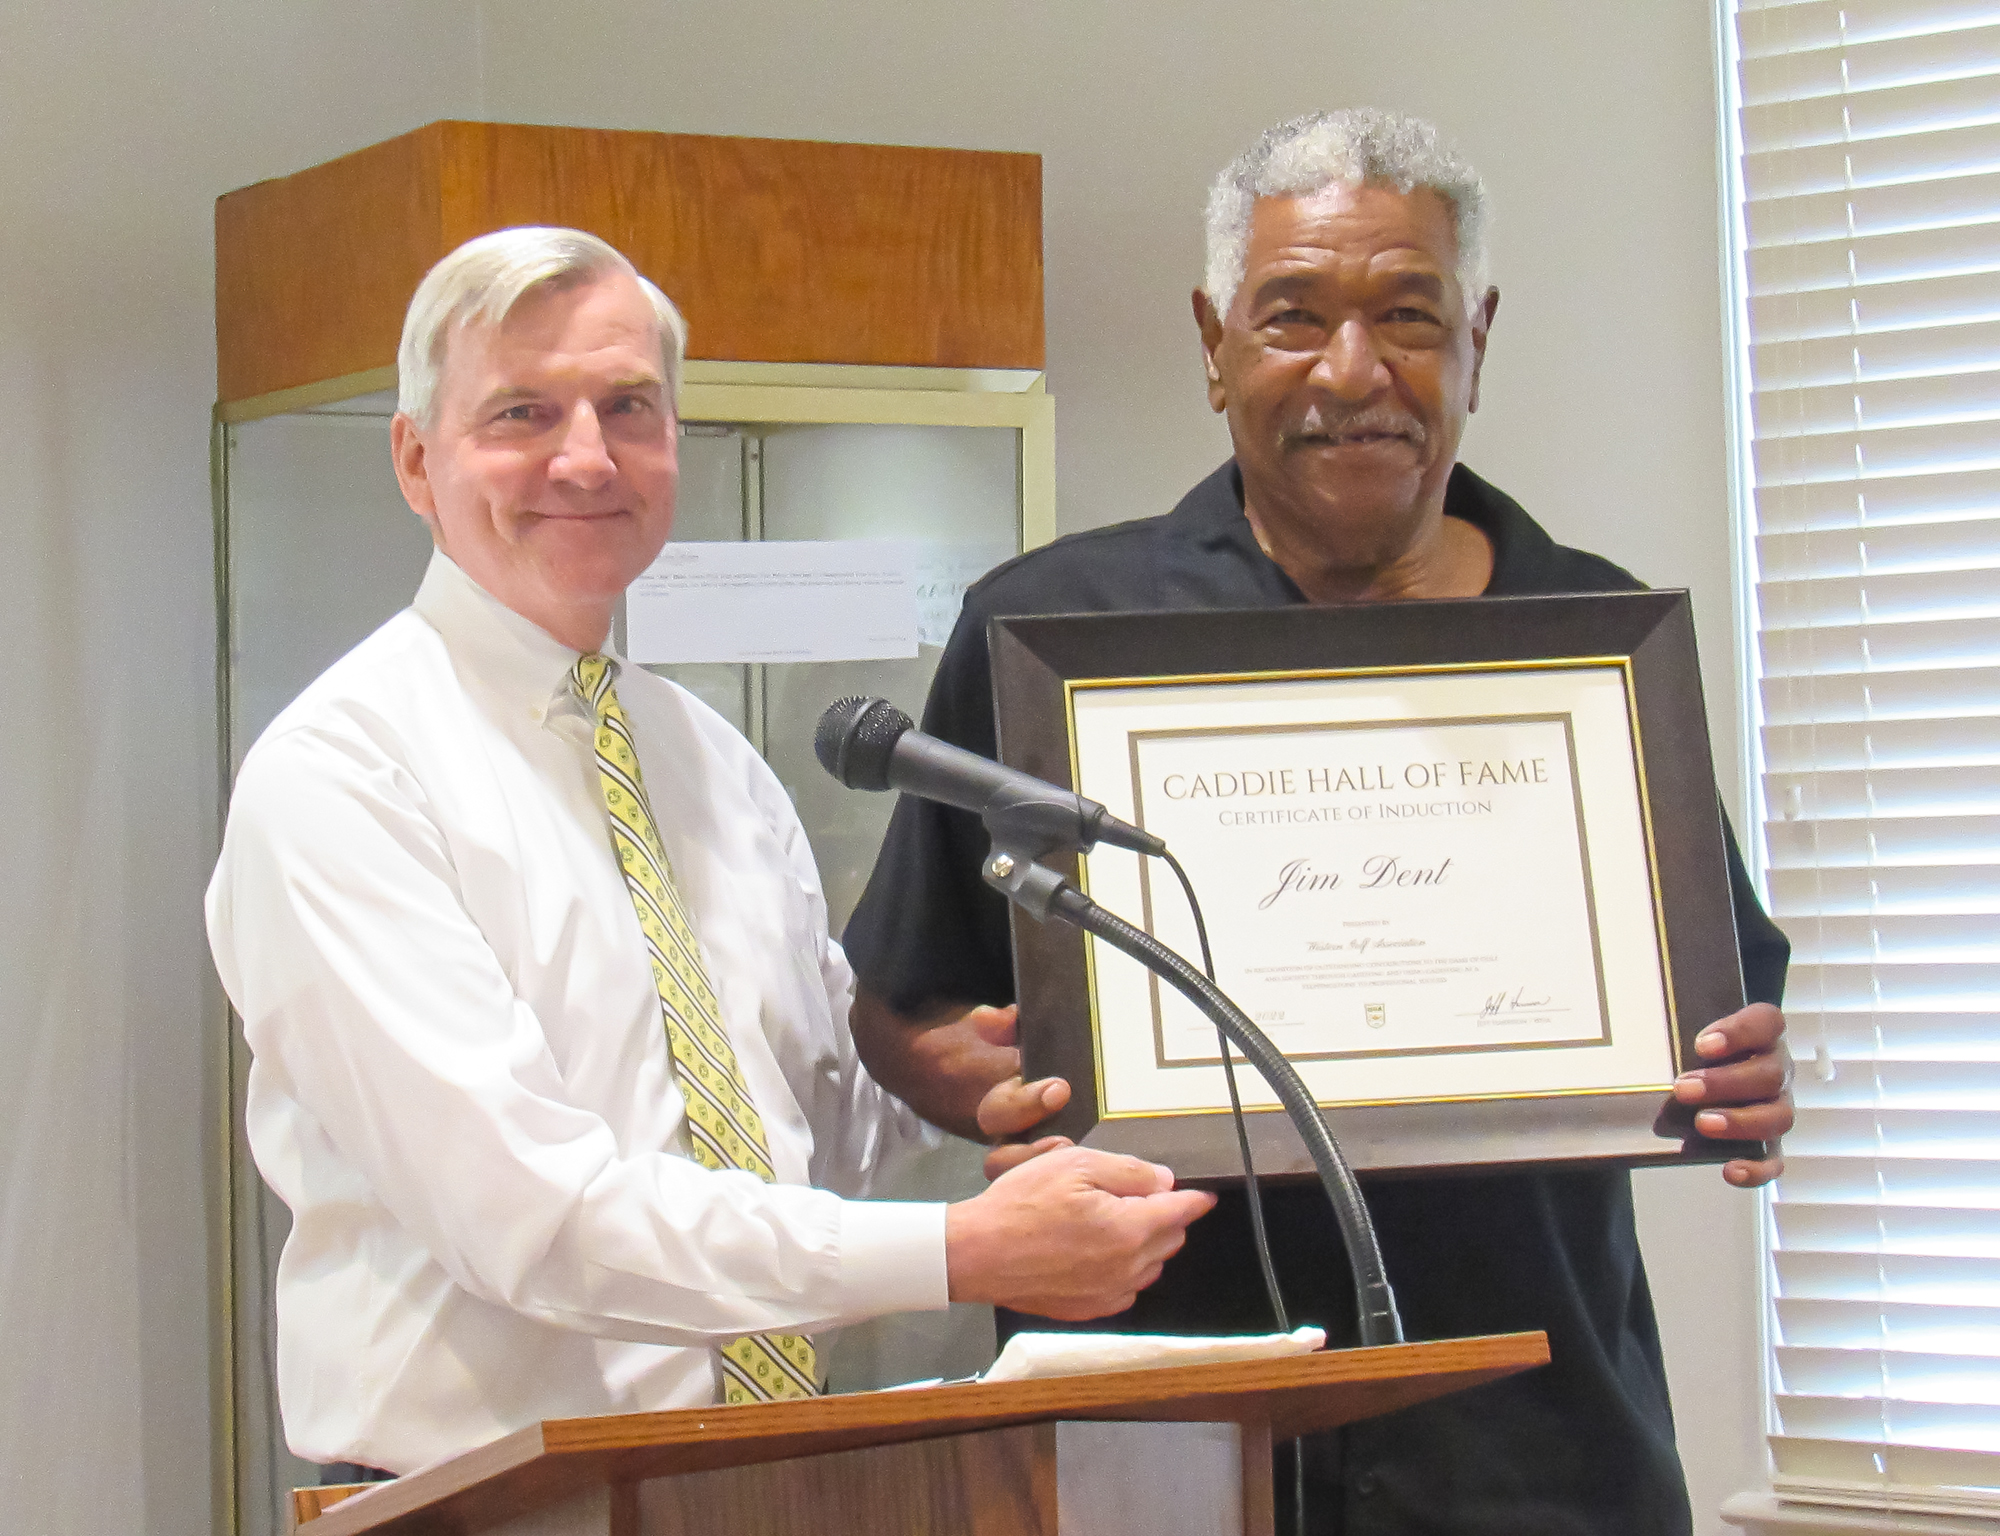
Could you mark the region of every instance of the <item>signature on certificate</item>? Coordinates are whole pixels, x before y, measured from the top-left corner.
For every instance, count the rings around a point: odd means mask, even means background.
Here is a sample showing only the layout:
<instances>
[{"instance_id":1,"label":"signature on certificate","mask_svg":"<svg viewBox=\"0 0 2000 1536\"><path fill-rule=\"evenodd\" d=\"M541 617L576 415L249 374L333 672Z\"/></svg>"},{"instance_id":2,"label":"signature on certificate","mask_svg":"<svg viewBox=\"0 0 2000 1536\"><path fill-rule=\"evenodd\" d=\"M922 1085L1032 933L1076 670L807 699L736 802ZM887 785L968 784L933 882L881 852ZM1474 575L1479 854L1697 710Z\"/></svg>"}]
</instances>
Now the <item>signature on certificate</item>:
<instances>
[{"instance_id":1,"label":"signature on certificate","mask_svg":"<svg viewBox=\"0 0 2000 1536\"><path fill-rule=\"evenodd\" d=\"M1553 1006L1553 997L1537 993L1524 985L1511 990L1487 994L1477 1014L1482 1024L1500 1022L1513 1015L1567 1010Z\"/></svg>"}]
</instances>

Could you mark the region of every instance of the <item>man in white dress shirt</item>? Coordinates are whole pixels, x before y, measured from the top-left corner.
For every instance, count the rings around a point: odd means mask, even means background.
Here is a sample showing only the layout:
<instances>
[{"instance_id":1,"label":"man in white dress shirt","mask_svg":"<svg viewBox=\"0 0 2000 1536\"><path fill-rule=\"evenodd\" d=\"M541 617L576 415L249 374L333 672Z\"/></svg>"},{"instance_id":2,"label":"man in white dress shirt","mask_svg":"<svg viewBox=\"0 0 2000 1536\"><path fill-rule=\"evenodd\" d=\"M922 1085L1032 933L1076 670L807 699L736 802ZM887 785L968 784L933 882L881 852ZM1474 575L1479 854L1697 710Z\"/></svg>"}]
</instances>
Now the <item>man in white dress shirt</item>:
<instances>
[{"instance_id":1,"label":"man in white dress shirt","mask_svg":"<svg viewBox=\"0 0 2000 1536\"><path fill-rule=\"evenodd\" d=\"M413 299L402 342L393 449L400 485L438 546L415 602L333 666L277 718L244 760L206 910L217 966L254 1051L246 1120L257 1164L295 1217L278 1271L278 1384L289 1443L303 1458L402 1472L542 1418L715 1403L725 1356L746 1337L804 1344L813 1331L897 1311L984 1300L1042 1314L1086 1319L1126 1308L1210 1203L1149 1163L1073 1150L1034 1159L951 1207L866 1200L897 1159L935 1134L866 1075L847 1029L852 973L827 932L817 872L787 794L747 742L679 687L608 658L610 675L691 946L728 1087L753 1105L747 1158L719 1160L701 1102L690 1116L666 975L655 972L629 872L614 855L602 708L580 695L607 648L613 603L667 540L676 486L675 394L685 335L674 307L606 244L570 230L509 230L472 242L438 264Z\"/></svg>"}]
</instances>

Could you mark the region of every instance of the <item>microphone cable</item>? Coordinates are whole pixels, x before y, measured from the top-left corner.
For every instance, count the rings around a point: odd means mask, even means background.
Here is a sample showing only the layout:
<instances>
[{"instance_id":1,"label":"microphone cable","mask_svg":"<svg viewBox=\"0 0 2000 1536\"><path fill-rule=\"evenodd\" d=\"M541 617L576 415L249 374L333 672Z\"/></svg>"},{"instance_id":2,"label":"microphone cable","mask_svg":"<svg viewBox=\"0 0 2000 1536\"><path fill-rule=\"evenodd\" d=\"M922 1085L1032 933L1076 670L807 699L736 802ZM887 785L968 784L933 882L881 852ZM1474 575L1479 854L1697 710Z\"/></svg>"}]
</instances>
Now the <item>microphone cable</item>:
<instances>
[{"instance_id":1,"label":"microphone cable","mask_svg":"<svg viewBox=\"0 0 2000 1536\"><path fill-rule=\"evenodd\" d=\"M1268 1243L1260 1185L1256 1172L1232 1056L1232 1048L1219 1025L1217 1035L1244 1172L1254 1243L1268 1298L1279 1332L1290 1333L1291 1326ZM1180 861L1170 852L1159 855L1173 871L1180 883L1195 926L1205 975L1212 984L1216 980L1211 950L1204 919L1190 879Z\"/></svg>"},{"instance_id":2,"label":"microphone cable","mask_svg":"<svg viewBox=\"0 0 2000 1536\"><path fill-rule=\"evenodd\" d=\"M1232 1056L1232 1047L1219 1024L1216 1031L1242 1163L1254 1244L1268 1298L1279 1333L1290 1333L1292 1329L1269 1245L1260 1183L1256 1172ZM1171 850L1157 855L1171 868L1179 882L1195 926L1204 972L1211 984L1217 980L1204 919L1190 877ZM1292 1440L1295 1529L1300 1536L1305 1534L1305 1500L1302 1438Z\"/></svg>"}]
</instances>

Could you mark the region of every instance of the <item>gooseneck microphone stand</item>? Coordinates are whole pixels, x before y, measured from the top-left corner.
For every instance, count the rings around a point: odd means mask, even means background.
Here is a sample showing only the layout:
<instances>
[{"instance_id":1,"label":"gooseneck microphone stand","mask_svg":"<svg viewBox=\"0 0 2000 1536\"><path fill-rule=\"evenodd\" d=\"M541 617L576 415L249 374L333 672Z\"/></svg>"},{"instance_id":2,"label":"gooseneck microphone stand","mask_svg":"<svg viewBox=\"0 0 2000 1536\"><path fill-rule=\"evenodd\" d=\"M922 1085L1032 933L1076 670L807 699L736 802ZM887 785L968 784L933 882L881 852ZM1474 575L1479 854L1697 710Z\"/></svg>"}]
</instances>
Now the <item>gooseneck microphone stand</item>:
<instances>
[{"instance_id":1,"label":"gooseneck microphone stand","mask_svg":"<svg viewBox=\"0 0 2000 1536\"><path fill-rule=\"evenodd\" d=\"M993 845L982 871L987 882L1040 922L1056 916L1132 957L1192 1001L1246 1057L1276 1093L1312 1158L1340 1229L1354 1279L1360 1343L1367 1346L1403 1343L1402 1327L1363 1194L1304 1082L1267 1036L1197 969L1148 934L1107 910L1037 860L1058 849L1086 850L1102 842L1156 857L1166 855L1166 845L1144 829L1120 822L1098 803L916 732L908 716L884 699L853 696L838 700L825 711L815 732L815 754L828 773L847 787L881 792L893 788L971 811L983 820Z\"/></svg>"},{"instance_id":2,"label":"gooseneck microphone stand","mask_svg":"<svg viewBox=\"0 0 2000 1536\"><path fill-rule=\"evenodd\" d=\"M1005 847L1005 814L988 819L996 846L983 867L985 881L1040 922L1053 916L1099 938L1146 967L1197 1006L1245 1056L1272 1088L1305 1143L1340 1228L1356 1290L1359 1340L1363 1346L1403 1343L1402 1326L1371 1218L1357 1180L1326 1125L1315 1099L1284 1054L1227 996L1179 954L1109 910L1036 861L1037 854Z\"/></svg>"}]
</instances>

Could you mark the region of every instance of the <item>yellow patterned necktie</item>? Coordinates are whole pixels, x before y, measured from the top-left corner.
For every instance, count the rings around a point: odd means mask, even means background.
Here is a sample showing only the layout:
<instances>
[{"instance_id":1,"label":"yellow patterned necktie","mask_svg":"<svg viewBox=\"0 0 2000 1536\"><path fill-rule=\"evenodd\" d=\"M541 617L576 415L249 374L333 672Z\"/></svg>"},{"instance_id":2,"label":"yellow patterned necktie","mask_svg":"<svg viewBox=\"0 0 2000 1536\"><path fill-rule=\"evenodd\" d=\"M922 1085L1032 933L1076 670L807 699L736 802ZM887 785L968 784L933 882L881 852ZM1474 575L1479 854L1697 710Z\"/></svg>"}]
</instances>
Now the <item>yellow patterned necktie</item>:
<instances>
[{"instance_id":1,"label":"yellow patterned necktie","mask_svg":"<svg viewBox=\"0 0 2000 1536\"><path fill-rule=\"evenodd\" d=\"M616 664L598 653L581 656L571 676L574 687L595 717L595 748L601 797L609 814L612 843L646 939L677 1080L682 1089L693 1156L704 1168L749 1170L768 1183L776 1180L763 1127L743 1078L651 811L631 732L614 687ZM819 1392L816 1351L809 1337L787 1334L756 1334L734 1339L719 1349L725 1403L735 1404L814 1395Z\"/></svg>"}]
</instances>

